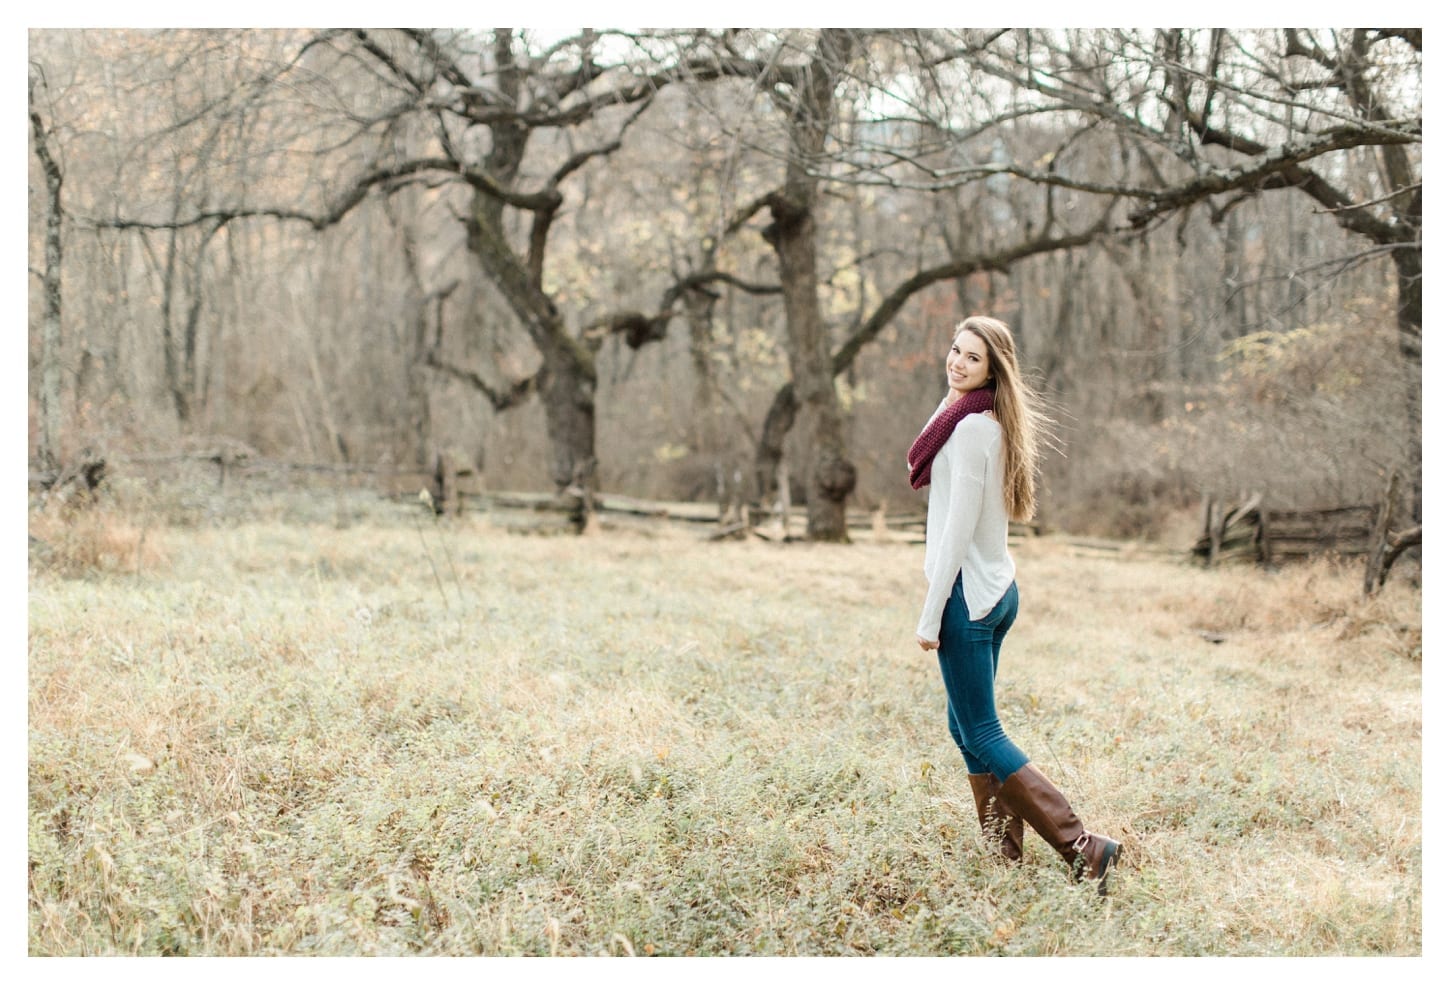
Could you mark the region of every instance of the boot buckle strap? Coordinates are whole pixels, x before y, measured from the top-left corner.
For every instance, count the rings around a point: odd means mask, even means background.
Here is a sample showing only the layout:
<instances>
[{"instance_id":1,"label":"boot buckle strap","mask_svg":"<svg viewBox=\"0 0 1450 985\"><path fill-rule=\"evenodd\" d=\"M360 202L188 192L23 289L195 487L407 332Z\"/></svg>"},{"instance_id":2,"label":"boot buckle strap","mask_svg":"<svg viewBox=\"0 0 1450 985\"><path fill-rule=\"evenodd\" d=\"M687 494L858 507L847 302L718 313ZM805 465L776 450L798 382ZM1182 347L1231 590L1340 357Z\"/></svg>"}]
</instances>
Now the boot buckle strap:
<instances>
[{"instance_id":1,"label":"boot buckle strap","mask_svg":"<svg viewBox=\"0 0 1450 985\"><path fill-rule=\"evenodd\" d=\"M1079 854L1083 853L1091 842L1091 835L1085 831L1072 843L1071 847L1073 851Z\"/></svg>"}]
</instances>

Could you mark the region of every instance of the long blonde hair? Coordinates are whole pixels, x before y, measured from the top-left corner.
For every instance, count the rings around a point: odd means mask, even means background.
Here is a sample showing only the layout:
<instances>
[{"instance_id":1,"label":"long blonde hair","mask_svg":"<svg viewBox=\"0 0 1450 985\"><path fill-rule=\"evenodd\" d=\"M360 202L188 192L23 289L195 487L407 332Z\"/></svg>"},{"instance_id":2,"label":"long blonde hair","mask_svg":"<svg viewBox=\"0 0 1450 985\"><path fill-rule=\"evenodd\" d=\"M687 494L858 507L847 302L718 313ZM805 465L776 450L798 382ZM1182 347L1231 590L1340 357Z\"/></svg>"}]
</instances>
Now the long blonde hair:
<instances>
[{"instance_id":1,"label":"long blonde hair","mask_svg":"<svg viewBox=\"0 0 1450 985\"><path fill-rule=\"evenodd\" d=\"M1040 398L1023 377L1018 366L1013 335L1005 323L987 316L970 316L956 327L952 338L967 330L987 344L989 378L995 385L994 413L1003 430L1004 448L1004 469L1003 492L1007 512L1010 519L1020 522L1030 521L1036 510L1035 486L1040 462L1040 447L1047 422L1040 409Z\"/></svg>"}]
</instances>

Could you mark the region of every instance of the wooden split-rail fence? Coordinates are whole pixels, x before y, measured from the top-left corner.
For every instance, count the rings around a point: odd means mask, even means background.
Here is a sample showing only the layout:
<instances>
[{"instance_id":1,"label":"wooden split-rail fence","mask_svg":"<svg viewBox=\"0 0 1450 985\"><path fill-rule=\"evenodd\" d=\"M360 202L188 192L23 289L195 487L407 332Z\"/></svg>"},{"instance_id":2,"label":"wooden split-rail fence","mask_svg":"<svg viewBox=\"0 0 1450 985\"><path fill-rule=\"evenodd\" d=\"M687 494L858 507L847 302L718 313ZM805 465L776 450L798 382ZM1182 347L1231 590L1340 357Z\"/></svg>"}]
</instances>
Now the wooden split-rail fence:
<instances>
[{"instance_id":1,"label":"wooden split-rail fence","mask_svg":"<svg viewBox=\"0 0 1450 985\"><path fill-rule=\"evenodd\" d=\"M1234 507L1213 496L1204 500L1202 532L1190 553L1205 564L1244 562L1268 566L1296 559L1332 554L1345 557L1367 556L1364 589L1367 594L1383 584L1396 559L1422 544L1420 525L1394 530L1399 478L1392 475L1382 503L1311 510L1271 510L1256 493ZM262 471L325 472L356 481L386 479L385 485L425 489L424 503L437 513L462 513L470 506L517 518L505 525L533 528L551 525L544 517L568 508L557 495L482 491L473 469L456 465L448 455L436 455L431 468L318 465L268 461L238 443L181 455L131 458L125 461L133 467L201 460L216 465L218 485L225 486L230 475ZM805 529L805 513L784 495L776 511L747 511L737 504L733 510L711 503L660 503L604 494L593 499L596 511L630 522L673 521L711 529L709 540L751 535L785 541ZM925 518L922 510L888 514L883 505L875 510L848 509L847 528L878 541L920 542L924 538ZM31 487L54 490L73 485L94 488L107 473L107 462L93 455L58 473L30 474ZM1036 525L1012 523L1010 534L1015 541L1042 533ZM1111 553L1121 553L1122 545L1095 542L1087 546L1109 548ZM389 495L395 498L403 494L395 487ZM418 498L416 491L402 498Z\"/></svg>"},{"instance_id":2,"label":"wooden split-rail fence","mask_svg":"<svg viewBox=\"0 0 1450 985\"><path fill-rule=\"evenodd\" d=\"M1203 531L1193 548L1193 554L1208 563L1254 562L1268 566L1283 561L1327 554L1356 556L1368 554L1378 508L1371 505L1355 505L1313 510L1273 510L1264 505L1260 494L1256 494L1232 509L1215 496L1207 498L1204 505Z\"/></svg>"},{"instance_id":3,"label":"wooden split-rail fence","mask_svg":"<svg viewBox=\"0 0 1450 985\"><path fill-rule=\"evenodd\" d=\"M1401 530L1393 529L1399 494L1399 475L1392 475L1382 503L1307 510L1276 510L1265 506L1262 494L1254 494L1232 509L1215 497L1205 498L1202 531L1191 553L1209 566L1220 563L1245 562L1268 566L1294 560L1329 555L1366 558L1364 589L1367 595L1383 584L1392 565L1405 551L1421 545L1421 527L1417 524Z\"/></svg>"}]
</instances>

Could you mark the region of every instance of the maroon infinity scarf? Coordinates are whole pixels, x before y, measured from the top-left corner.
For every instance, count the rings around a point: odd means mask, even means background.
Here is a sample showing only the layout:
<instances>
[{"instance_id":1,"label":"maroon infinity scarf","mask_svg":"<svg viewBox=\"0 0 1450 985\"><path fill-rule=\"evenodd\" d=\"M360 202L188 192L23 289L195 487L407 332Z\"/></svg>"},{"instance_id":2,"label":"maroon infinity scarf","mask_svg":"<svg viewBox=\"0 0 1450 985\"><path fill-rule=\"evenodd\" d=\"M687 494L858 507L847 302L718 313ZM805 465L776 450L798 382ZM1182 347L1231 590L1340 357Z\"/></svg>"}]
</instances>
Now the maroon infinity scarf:
<instances>
[{"instance_id":1,"label":"maroon infinity scarf","mask_svg":"<svg viewBox=\"0 0 1450 985\"><path fill-rule=\"evenodd\" d=\"M909 480L912 488L919 490L929 484L931 464L960 421L970 414L990 411L994 408L995 387L987 386L968 392L949 405L927 425L913 443L908 453Z\"/></svg>"}]
</instances>

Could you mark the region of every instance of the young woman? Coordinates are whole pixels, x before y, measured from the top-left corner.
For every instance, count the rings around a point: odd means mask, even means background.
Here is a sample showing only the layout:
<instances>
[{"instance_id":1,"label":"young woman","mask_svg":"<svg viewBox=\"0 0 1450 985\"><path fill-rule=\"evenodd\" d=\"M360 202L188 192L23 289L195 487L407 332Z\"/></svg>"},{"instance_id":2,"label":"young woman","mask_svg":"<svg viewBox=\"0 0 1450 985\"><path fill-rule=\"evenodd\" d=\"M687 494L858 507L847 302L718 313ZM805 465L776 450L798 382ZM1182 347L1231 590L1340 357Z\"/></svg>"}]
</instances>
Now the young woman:
<instances>
[{"instance_id":1,"label":"young woman","mask_svg":"<svg viewBox=\"0 0 1450 985\"><path fill-rule=\"evenodd\" d=\"M1014 563L1007 546L1008 520L1028 521L1034 512L1040 419L1034 396L1019 374L1011 331L999 320L975 315L959 324L946 360L948 394L907 455L912 488L929 487L925 571L929 584L916 634L922 650L936 650L947 694L949 731L966 762L980 823L1004 857L1021 859L1023 820L1069 863L1074 879L1091 878L1105 894L1108 872L1120 857L1121 845L1112 839L1086 831L1065 798L1006 735L995 711L994 683L1002 641L1017 615L1018 601Z\"/></svg>"}]
</instances>

